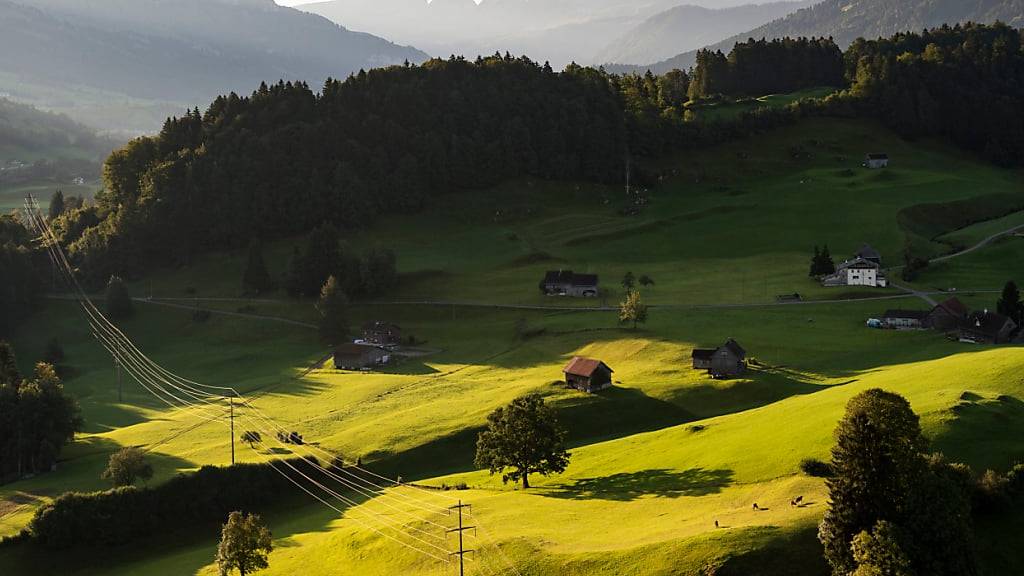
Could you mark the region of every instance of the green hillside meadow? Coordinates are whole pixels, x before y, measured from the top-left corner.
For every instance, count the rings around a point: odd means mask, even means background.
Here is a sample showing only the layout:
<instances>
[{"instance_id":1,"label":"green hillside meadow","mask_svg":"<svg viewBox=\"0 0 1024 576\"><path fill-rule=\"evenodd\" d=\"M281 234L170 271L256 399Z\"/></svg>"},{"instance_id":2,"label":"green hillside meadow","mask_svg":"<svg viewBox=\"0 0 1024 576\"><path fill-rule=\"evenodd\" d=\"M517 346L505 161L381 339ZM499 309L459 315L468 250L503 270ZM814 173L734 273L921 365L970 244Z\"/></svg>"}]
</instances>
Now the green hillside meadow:
<instances>
[{"instance_id":1,"label":"green hillside meadow","mask_svg":"<svg viewBox=\"0 0 1024 576\"><path fill-rule=\"evenodd\" d=\"M261 410L316 445L424 487L465 486L465 490L402 491L336 512L311 500L288 494L263 514L276 540L267 575L436 575L457 573L365 528L364 521L401 522L388 506L416 498L443 508L460 500L472 504L468 574L556 576L828 574L814 531L827 505L824 481L799 473L801 458L828 458L834 428L849 398L869 388L882 387L908 397L936 451L976 469L1005 470L1024 457L1024 346L980 347L950 342L937 333L869 330L863 323L888 308L928 308L927 302L894 288L869 292L820 288L806 276L813 247L826 244L841 258L869 241L895 266L908 245L934 257L1024 223L1020 213L921 235L896 219L904 208L1003 194L1024 199L1023 174L995 169L943 144L904 141L870 122L819 119L707 150L676 156L655 167L667 175L639 216L619 216L623 191L617 187L521 180L487 192L453 193L416 216L390 217L346 238L356 248L378 245L395 249L402 278L398 290L379 301L354 304L352 324L378 319L396 322L420 341L423 354L374 373L338 372L330 362L305 373L327 354L313 328L277 320L315 321L312 304L283 299L249 301L251 317L237 316L244 251L205 255L188 268L160 271L132 284L133 296L151 296L122 327L143 352L174 373L203 383L236 387ZM130 380L119 404L112 360L93 339L82 311L71 301L51 301L13 339L25 371L54 336L63 344L73 371L65 385L80 401L87 429L65 450L57 471L0 487L0 535L17 534L40 504L68 490L103 490L99 476L110 453L122 446L144 446L157 472L151 484L203 465L230 463L229 431L185 411L172 411ZM564 475L533 478L526 492L472 467L475 435L491 411L530 391L544 394L568 429L572 461ZM214 574L218 525L97 554L46 554L22 547L0 549L0 573L73 575ZM973 308L992 308L1006 280L1024 281L1024 238L1011 236L926 270L914 286L935 291L953 288ZM618 281L627 270L656 280L642 295L653 307L647 323L634 330L618 326L616 312L594 308L603 303L542 297L536 287L545 269L600 273L610 307L622 296ZM985 575L1024 573L1017 549L1024 541L1024 520L996 515L975 526ZM735 337L757 362L743 379L718 381L690 368L691 349L718 345ZM591 396L558 385L562 367L574 354L600 358L615 370L613 388ZM263 461L282 453L266 441L255 449L236 443L239 461ZM271 273L281 274L296 239L267 247ZM867 151L887 151L894 160L885 172L859 168ZM796 292L811 302L775 306L775 296ZM207 323L193 321L193 304L217 311ZM250 416L242 409L236 434ZM454 517L434 518L449 527ZM439 532L423 522L412 527Z\"/></svg>"}]
</instances>

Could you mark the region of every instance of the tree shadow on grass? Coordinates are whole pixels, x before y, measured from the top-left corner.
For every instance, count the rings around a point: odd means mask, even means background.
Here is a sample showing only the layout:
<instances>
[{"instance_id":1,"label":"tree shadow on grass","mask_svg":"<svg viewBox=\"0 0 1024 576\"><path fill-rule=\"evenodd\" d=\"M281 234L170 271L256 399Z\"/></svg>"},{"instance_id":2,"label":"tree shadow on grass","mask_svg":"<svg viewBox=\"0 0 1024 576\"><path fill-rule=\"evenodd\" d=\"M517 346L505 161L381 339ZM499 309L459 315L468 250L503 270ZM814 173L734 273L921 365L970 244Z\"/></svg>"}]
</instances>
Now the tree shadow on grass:
<instances>
[{"instance_id":1,"label":"tree shadow on grass","mask_svg":"<svg viewBox=\"0 0 1024 576\"><path fill-rule=\"evenodd\" d=\"M655 469L626 473L620 473L602 477L580 479L571 484L564 484L548 487L539 488L537 494L550 497L577 500L591 500L632 501L645 496L664 498L675 498L685 496L702 496L719 493L724 488L732 484L734 474L732 470L724 469L714 469L710 470L698 467L682 471L663 469Z\"/></svg>"},{"instance_id":2,"label":"tree shadow on grass","mask_svg":"<svg viewBox=\"0 0 1024 576\"><path fill-rule=\"evenodd\" d=\"M933 439L933 449L942 452L952 460L966 463L979 472L988 468L1005 471L1024 456L1019 439L1024 436L1024 401L1009 395L1001 395L995 398L986 398L966 390L959 396L960 401L949 409L951 416L948 426Z\"/></svg>"}]
</instances>

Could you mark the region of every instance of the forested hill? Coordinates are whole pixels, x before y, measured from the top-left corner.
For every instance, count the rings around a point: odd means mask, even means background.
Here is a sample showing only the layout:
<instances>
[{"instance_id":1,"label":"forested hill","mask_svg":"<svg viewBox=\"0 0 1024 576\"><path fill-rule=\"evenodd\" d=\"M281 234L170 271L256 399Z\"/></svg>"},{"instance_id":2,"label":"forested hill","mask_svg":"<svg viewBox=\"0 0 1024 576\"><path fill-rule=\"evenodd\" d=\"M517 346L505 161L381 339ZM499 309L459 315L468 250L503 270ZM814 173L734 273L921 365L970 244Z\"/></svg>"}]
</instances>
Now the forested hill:
<instances>
[{"instance_id":1,"label":"forested hill","mask_svg":"<svg viewBox=\"0 0 1024 576\"><path fill-rule=\"evenodd\" d=\"M95 131L75 122L68 117L39 110L31 106L0 98L0 165L13 160L25 162L39 158L54 158L67 157L94 161L98 165L117 144L115 140L98 136Z\"/></svg>"},{"instance_id":2,"label":"forested hill","mask_svg":"<svg viewBox=\"0 0 1024 576\"><path fill-rule=\"evenodd\" d=\"M64 214L54 226L80 268L98 280L115 273L130 274L150 261L187 261L192 254L216 247L245 245L252 239L301 234L327 219L344 228L358 227L380 213L415 211L438 195L451 190L480 190L513 177L622 182L627 157L657 156L673 148L700 146L794 121L804 114L834 114L878 118L906 135L944 137L1005 165L1024 163L1024 59L1021 32L1007 27L972 25L897 36L887 41L856 42L844 56L827 38L745 43L727 56L709 52L691 77L681 70L662 76L616 76L572 65L560 73L524 58L492 57L471 62L455 58L361 73L344 81L329 81L318 95L304 84L281 83L262 87L247 98L232 94L217 98L204 114L196 110L168 122L158 136L138 139L111 155L104 167L104 187L94 205ZM800 102L786 110L767 109L743 116L735 123L705 123L686 120L686 100L763 91L790 92L814 85L846 83L849 89L822 102ZM642 165L635 164L634 176L643 177Z\"/></svg>"},{"instance_id":3,"label":"forested hill","mask_svg":"<svg viewBox=\"0 0 1024 576\"><path fill-rule=\"evenodd\" d=\"M969 22L982 23L1002 22L1018 28L1024 27L1024 0L825 0L815 5L801 10L783 18L709 46L711 50L729 51L737 43L749 39L795 37L831 37L842 47L848 46L857 38L886 38L904 31L919 31L944 25ZM657 73L675 69L687 69L696 63L696 51L686 52L646 67Z\"/></svg>"},{"instance_id":4,"label":"forested hill","mask_svg":"<svg viewBox=\"0 0 1024 576\"><path fill-rule=\"evenodd\" d=\"M360 69L411 61L422 62L427 56L412 48L399 46L369 34L350 31L322 17L278 6L271 0L90 0L0 0L0 78L14 78L18 81L5 83L5 89L18 99L50 107L50 100L64 102L74 98L76 106L85 106L91 97L101 101L116 97L124 107L132 99L178 103L178 107L200 105L229 90L249 90L262 81L275 82L282 78L320 83L329 76L343 77ZM158 129L160 120L142 125L97 126L101 128L132 128L145 131Z\"/></svg>"}]
</instances>

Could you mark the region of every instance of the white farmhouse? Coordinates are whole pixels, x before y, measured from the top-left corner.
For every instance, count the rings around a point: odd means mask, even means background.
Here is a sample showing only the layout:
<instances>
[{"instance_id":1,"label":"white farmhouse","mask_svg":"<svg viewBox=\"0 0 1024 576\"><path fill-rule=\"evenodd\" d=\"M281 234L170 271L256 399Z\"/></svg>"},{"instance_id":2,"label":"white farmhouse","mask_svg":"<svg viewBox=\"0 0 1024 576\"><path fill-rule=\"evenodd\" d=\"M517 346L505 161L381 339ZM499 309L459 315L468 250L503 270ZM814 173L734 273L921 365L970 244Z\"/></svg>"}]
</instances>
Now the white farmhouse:
<instances>
[{"instance_id":1,"label":"white farmhouse","mask_svg":"<svg viewBox=\"0 0 1024 576\"><path fill-rule=\"evenodd\" d=\"M859 257L846 261L838 265L835 273L824 277L821 281L825 287L846 286L887 287L887 279L882 271L879 263L862 257Z\"/></svg>"}]
</instances>

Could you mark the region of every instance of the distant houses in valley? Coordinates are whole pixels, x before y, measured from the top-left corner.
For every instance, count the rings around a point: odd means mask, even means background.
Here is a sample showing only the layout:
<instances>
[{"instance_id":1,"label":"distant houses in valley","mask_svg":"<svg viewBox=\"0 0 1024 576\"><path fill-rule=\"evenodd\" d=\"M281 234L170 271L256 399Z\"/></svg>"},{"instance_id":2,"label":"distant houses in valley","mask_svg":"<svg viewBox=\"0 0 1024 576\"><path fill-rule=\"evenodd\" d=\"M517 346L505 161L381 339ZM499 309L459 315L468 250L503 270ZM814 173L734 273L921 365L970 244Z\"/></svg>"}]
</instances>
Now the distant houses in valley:
<instances>
[{"instance_id":1,"label":"distant houses in valley","mask_svg":"<svg viewBox=\"0 0 1024 576\"><path fill-rule=\"evenodd\" d=\"M869 319L867 323L868 327L899 330L918 329L930 329L945 333L951 338L967 343L990 344L1001 344L1011 342L1020 328L1013 320L1003 315L987 310L972 313L964 303L955 297L946 300L935 306L930 310L889 310L880 318Z\"/></svg>"},{"instance_id":2,"label":"distant houses in valley","mask_svg":"<svg viewBox=\"0 0 1024 576\"><path fill-rule=\"evenodd\" d=\"M346 343L337 347L334 352L334 363L336 369L357 371L366 370L385 365L390 361L390 353L382 347L368 344Z\"/></svg>"},{"instance_id":3,"label":"distant houses in valley","mask_svg":"<svg viewBox=\"0 0 1024 576\"><path fill-rule=\"evenodd\" d=\"M563 372L566 384L570 387L588 393L593 393L611 387L613 370L603 362L599 360L576 356L563 368Z\"/></svg>"},{"instance_id":4,"label":"distant houses in valley","mask_svg":"<svg viewBox=\"0 0 1024 576\"><path fill-rule=\"evenodd\" d=\"M540 291L546 295L554 296L585 297L583 298L595 297L599 295L598 283L599 279L597 275L589 274L579 274L566 270L548 271L540 284Z\"/></svg>"},{"instance_id":5,"label":"distant houses in valley","mask_svg":"<svg viewBox=\"0 0 1024 576\"><path fill-rule=\"evenodd\" d=\"M730 338L720 347L716 349L694 349L692 353L692 365L695 370L707 370L712 377L719 378L727 378L741 375L746 372L747 366L746 360L747 352L735 340Z\"/></svg>"},{"instance_id":6,"label":"distant houses in valley","mask_svg":"<svg viewBox=\"0 0 1024 576\"><path fill-rule=\"evenodd\" d=\"M822 285L828 287L849 286L888 287L888 280L881 267L881 257L878 251L865 243L852 259L843 262L836 266L836 271L821 278Z\"/></svg>"},{"instance_id":7,"label":"distant houses in valley","mask_svg":"<svg viewBox=\"0 0 1024 576\"><path fill-rule=\"evenodd\" d=\"M865 158L863 166L870 169L878 169L887 168L889 164L889 155L886 153L868 153Z\"/></svg>"}]
</instances>

